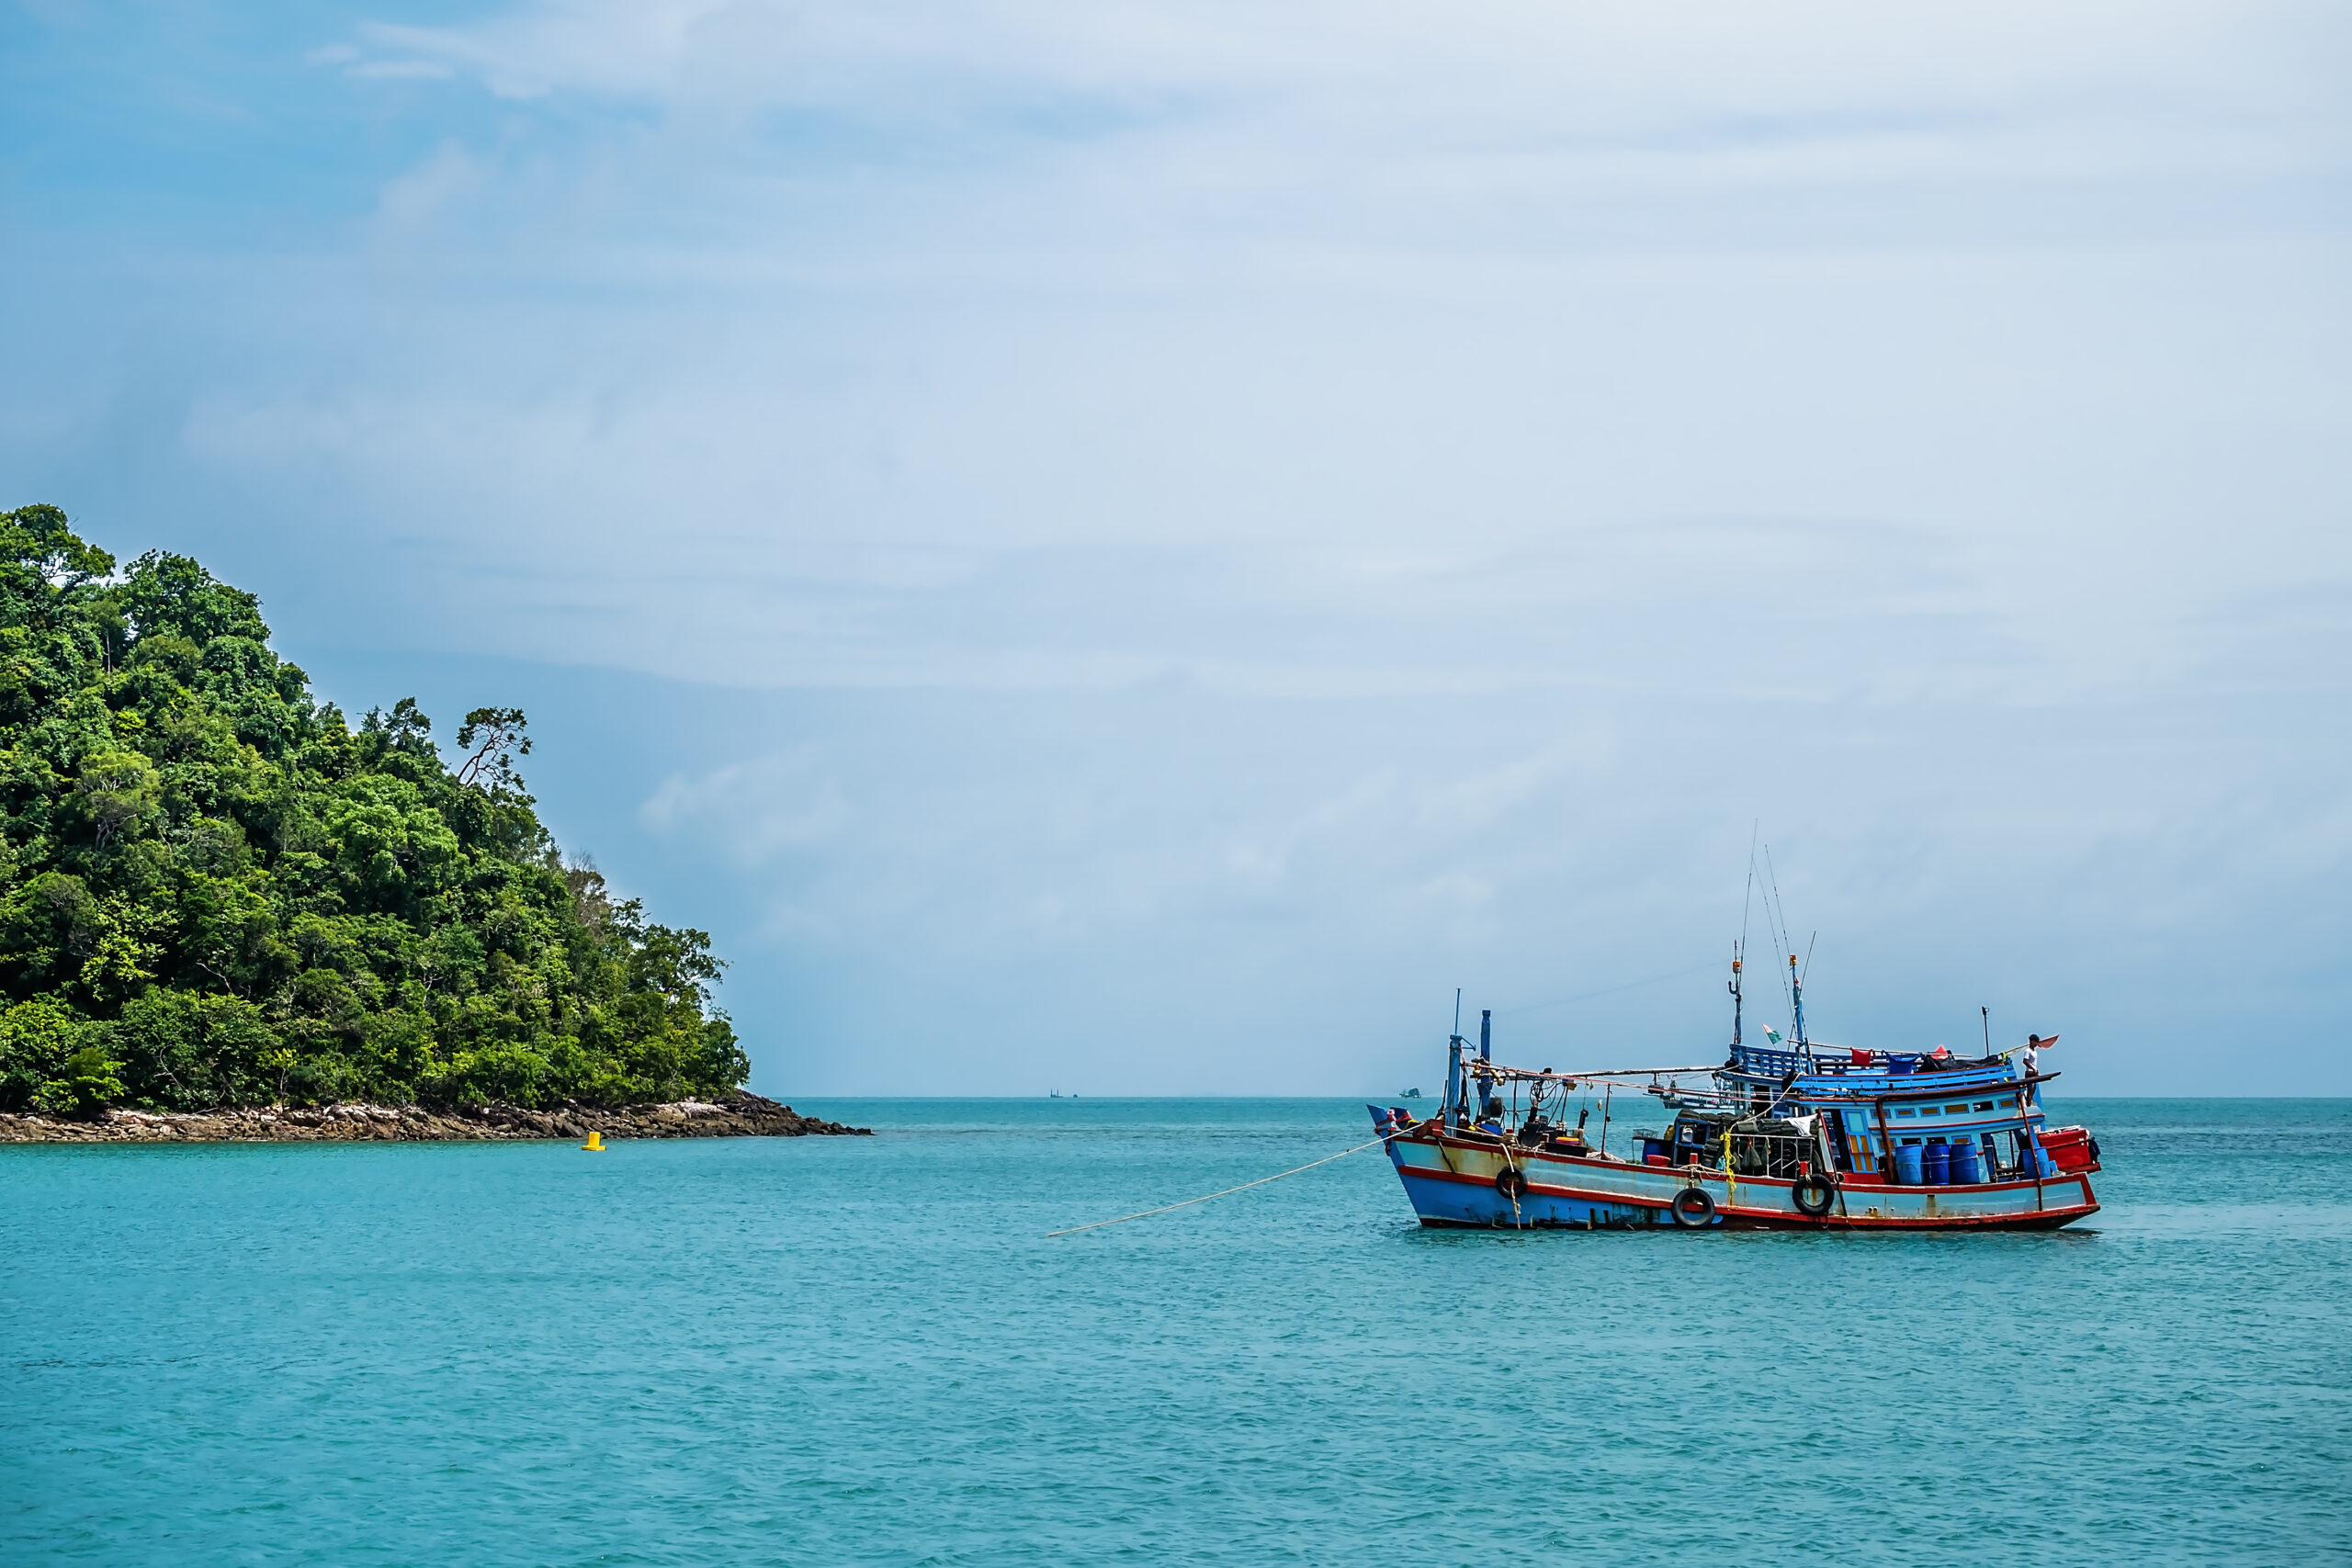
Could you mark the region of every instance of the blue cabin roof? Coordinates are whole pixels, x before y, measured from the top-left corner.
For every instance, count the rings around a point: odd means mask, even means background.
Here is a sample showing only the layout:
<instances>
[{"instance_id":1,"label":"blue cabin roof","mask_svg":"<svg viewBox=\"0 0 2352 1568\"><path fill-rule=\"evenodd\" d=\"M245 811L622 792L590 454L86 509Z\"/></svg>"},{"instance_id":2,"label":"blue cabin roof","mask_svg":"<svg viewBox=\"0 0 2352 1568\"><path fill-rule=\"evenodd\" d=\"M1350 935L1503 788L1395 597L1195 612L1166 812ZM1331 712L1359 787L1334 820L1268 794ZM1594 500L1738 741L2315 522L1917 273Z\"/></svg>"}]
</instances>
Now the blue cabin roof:
<instances>
[{"instance_id":1,"label":"blue cabin roof","mask_svg":"<svg viewBox=\"0 0 2352 1568\"><path fill-rule=\"evenodd\" d=\"M1722 1075L1777 1087L1793 1074L1792 1093L1821 1092L1838 1096L1926 1092L2014 1082L2018 1074L2006 1057L1945 1058L1942 1066L1924 1053L1871 1052L1867 1063L1854 1060L1855 1053L1846 1048L1815 1048L1809 1053L1742 1045L1734 1046Z\"/></svg>"}]
</instances>

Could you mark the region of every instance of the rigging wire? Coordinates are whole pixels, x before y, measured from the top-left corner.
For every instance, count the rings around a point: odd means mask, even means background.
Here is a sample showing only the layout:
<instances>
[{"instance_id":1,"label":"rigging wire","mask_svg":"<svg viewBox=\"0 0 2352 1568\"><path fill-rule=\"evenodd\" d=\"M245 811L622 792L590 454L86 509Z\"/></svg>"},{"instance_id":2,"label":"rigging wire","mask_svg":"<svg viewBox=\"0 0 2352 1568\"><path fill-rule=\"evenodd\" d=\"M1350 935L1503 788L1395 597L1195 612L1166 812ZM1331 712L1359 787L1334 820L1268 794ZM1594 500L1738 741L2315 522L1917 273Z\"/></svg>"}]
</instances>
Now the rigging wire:
<instances>
[{"instance_id":1,"label":"rigging wire","mask_svg":"<svg viewBox=\"0 0 2352 1568\"><path fill-rule=\"evenodd\" d=\"M1516 1017L1613 995L1623 991L1689 976L1713 969L1715 961L1712 960L1694 967L1621 984L1601 989L1544 1003L1511 1009L1497 1010L1497 1017Z\"/></svg>"},{"instance_id":2,"label":"rigging wire","mask_svg":"<svg viewBox=\"0 0 2352 1568\"><path fill-rule=\"evenodd\" d=\"M1730 987L1735 1002L1733 1045L1738 1046L1744 1043L1743 1029L1744 985L1743 966L1747 953L1754 890L1757 849L1760 829L1760 818L1752 819L1750 853L1747 869L1747 880L1743 897L1742 933L1733 953L1733 973Z\"/></svg>"},{"instance_id":3,"label":"rigging wire","mask_svg":"<svg viewBox=\"0 0 2352 1568\"><path fill-rule=\"evenodd\" d=\"M1047 1239L1121 1224L1170 1212L1275 1181L1389 1142L1407 1129L1400 1128L1374 1140L1291 1169L1221 1190L1117 1218L1046 1233Z\"/></svg>"},{"instance_id":4,"label":"rigging wire","mask_svg":"<svg viewBox=\"0 0 2352 1568\"><path fill-rule=\"evenodd\" d=\"M1777 886L1777 876L1768 846L1763 846L1768 880L1768 914L1775 924L1778 945L1773 968L1781 976L1785 999L1790 1007L1792 1036L1794 1032L1794 997L1786 973L1781 973L1781 966L1777 960L1777 953L1788 952L1792 944L1785 919L1785 908Z\"/></svg>"},{"instance_id":5,"label":"rigging wire","mask_svg":"<svg viewBox=\"0 0 2352 1568\"><path fill-rule=\"evenodd\" d=\"M1734 957L1745 959L1747 950L1754 890L1758 838L1760 832L1760 818L1752 821L1750 855L1748 860L1747 884L1743 900L1743 918L1740 948Z\"/></svg>"}]
</instances>

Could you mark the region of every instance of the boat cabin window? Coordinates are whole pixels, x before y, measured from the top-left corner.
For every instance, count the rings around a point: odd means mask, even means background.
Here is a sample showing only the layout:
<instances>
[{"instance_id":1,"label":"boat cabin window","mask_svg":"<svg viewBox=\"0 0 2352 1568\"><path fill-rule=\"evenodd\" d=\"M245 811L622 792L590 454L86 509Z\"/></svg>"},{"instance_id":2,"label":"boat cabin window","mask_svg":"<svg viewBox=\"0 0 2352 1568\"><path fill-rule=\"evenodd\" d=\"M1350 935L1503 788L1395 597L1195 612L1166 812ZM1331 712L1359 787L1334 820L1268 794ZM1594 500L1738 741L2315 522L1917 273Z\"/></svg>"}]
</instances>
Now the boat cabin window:
<instances>
[{"instance_id":1,"label":"boat cabin window","mask_svg":"<svg viewBox=\"0 0 2352 1568\"><path fill-rule=\"evenodd\" d=\"M1894 1115L1899 1118L1914 1116L1915 1112L1913 1109L1906 1107L1895 1109Z\"/></svg>"},{"instance_id":2,"label":"boat cabin window","mask_svg":"<svg viewBox=\"0 0 2352 1568\"><path fill-rule=\"evenodd\" d=\"M1967 1101L1955 1104L1948 1104L1943 1107L1943 1111L1949 1113L1964 1114L1970 1110Z\"/></svg>"},{"instance_id":3,"label":"boat cabin window","mask_svg":"<svg viewBox=\"0 0 2352 1568\"><path fill-rule=\"evenodd\" d=\"M1929 1106L1919 1108L1918 1115L1925 1117L1941 1115L1939 1108Z\"/></svg>"},{"instance_id":4,"label":"boat cabin window","mask_svg":"<svg viewBox=\"0 0 2352 1568\"><path fill-rule=\"evenodd\" d=\"M1918 1137L1905 1137L1899 1140L1903 1145L1919 1145L1923 1141Z\"/></svg>"},{"instance_id":5,"label":"boat cabin window","mask_svg":"<svg viewBox=\"0 0 2352 1568\"><path fill-rule=\"evenodd\" d=\"M1974 1110L1981 1111L1986 1111L1995 1109L1996 1102L1992 1100L1975 1101Z\"/></svg>"}]
</instances>

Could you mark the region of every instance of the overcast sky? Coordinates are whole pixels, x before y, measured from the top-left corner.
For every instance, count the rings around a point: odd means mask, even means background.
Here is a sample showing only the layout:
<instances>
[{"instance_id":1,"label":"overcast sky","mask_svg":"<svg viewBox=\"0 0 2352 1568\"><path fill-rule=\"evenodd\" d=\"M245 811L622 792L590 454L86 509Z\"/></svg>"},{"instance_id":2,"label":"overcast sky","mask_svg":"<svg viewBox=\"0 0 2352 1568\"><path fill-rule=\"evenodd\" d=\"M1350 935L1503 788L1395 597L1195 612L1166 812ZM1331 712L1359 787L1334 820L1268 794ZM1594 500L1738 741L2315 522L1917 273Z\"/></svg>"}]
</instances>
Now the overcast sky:
<instances>
[{"instance_id":1,"label":"overcast sky","mask_svg":"<svg viewBox=\"0 0 2352 1568\"><path fill-rule=\"evenodd\" d=\"M353 711L415 693L444 727L474 704L522 702L541 739L529 776L558 834L735 961L725 989L766 1092L1379 1092L1437 1085L1454 989L1498 1012L1498 1055L1536 1066L1711 1060L1728 1033L1721 967L1740 931L1751 834L1770 843L1819 1037L1899 1048L2059 1031L2066 1089L2103 1092L2352 1092L2352 14L2328 5L1169 4L1160 0L165 6L26 0L0 16L0 503L54 501L111 549L182 549L263 597L281 649Z\"/></svg>"}]
</instances>

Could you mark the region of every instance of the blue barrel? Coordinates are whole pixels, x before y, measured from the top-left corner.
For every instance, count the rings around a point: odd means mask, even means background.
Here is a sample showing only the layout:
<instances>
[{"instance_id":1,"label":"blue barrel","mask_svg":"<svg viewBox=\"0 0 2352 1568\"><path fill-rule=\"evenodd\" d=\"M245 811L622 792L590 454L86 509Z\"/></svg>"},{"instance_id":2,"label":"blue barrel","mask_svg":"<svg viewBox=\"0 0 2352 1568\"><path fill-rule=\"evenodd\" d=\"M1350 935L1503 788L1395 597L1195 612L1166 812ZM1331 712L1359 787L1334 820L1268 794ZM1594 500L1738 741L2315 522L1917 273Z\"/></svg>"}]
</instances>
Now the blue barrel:
<instances>
[{"instance_id":1,"label":"blue barrel","mask_svg":"<svg viewBox=\"0 0 2352 1568\"><path fill-rule=\"evenodd\" d=\"M2054 1174L2055 1168L2052 1157L2041 1145L2039 1138L2029 1132L2024 1134L2024 1140L2029 1146L2025 1152L2022 1162L2027 1175L2047 1178Z\"/></svg>"},{"instance_id":2,"label":"blue barrel","mask_svg":"<svg viewBox=\"0 0 2352 1568\"><path fill-rule=\"evenodd\" d=\"M1979 1147L1974 1142L1951 1145L1950 1164L1950 1181L1955 1185L1979 1184L1984 1179Z\"/></svg>"},{"instance_id":3,"label":"blue barrel","mask_svg":"<svg viewBox=\"0 0 2352 1568\"><path fill-rule=\"evenodd\" d=\"M1897 1185L1907 1186L1918 1186L1923 1184L1923 1170L1922 1149L1917 1145L1899 1145L1894 1150L1894 1179Z\"/></svg>"},{"instance_id":4,"label":"blue barrel","mask_svg":"<svg viewBox=\"0 0 2352 1568\"><path fill-rule=\"evenodd\" d=\"M1946 1185L1951 1180L1949 1163L1951 1151L1950 1145L1939 1143L1930 1143L1924 1146L1922 1162L1924 1184L1928 1185Z\"/></svg>"}]
</instances>

